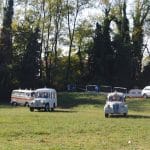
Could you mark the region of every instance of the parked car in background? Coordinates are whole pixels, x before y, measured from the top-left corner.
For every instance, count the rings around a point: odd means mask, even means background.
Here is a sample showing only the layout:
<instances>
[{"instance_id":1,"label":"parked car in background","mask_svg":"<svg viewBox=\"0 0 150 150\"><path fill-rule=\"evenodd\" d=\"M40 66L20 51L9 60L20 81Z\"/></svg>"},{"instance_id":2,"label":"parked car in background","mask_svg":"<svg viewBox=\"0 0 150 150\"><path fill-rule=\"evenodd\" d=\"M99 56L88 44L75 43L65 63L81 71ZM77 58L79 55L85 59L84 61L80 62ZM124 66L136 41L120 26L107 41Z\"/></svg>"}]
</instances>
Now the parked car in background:
<instances>
[{"instance_id":1,"label":"parked car in background","mask_svg":"<svg viewBox=\"0 0 150 150\"><path fill-rule=\"evenodd\" d=\"M100 85L100 93L106 95L111 92L112 92L112 86L106 85Z\"/></svg>"},{"instance_id":2,"label":"parked car in background","mask_svg":"<svg viewBox=\"0 0 150 150\"><path fill-rule=\"evenodd\" d=\"M142 97L142 90L140 89L130 89L126 96L130 98L135 97L133 98L138 98Z\"/></svg>"},{"instance_id":3,"label":"parked car in background","mask_svg":"<svg viewBox=\"0 0 150 150\"><path fill-rule=\"evenodd\" d=\"M118 92L114 91L116 92L109 93L107 97L106 103L104 107L104 113L106 118L110 116L108 115L120 115L127 116L128 112L128 107L125 102L125 94L121 93L122 92Z\"/></svg>"},{"instance_id":4,"label":"parked car in background","mask_svg":"<svg viewBox=\"0 0 150 150\"><path fill-rule=\"evenodd\" d=\"M126 95L127 93L127 88L123 87L114 87L113 90L114 91L120 92Z\"/></svg>"},{"instance_id":5,"label":"parked car in background","mask_svg":"<svg viewBox=\"0 0 150 150\"><path fill-rule=\"evenodd\" d=\"M144 87L141 93L144 98L146 98L150 97L150 86L145 86L147 87Z\"/></svg>"},{"instance_id":6,"label":"parked car in background","mask_svg":"<svg viewBox=\"0 0 150 150\"><path fill-rule=\"evenodd\" d=\"M11 105L15 106L20 105L28 106L30 101L32 101L34 97L34 91L33 90L21 89L16 89L12 91L11 96L11 102L10 100Z\"/></svg>"},{"instance_id":7,"label":"parked car in background","mask_svg":"<svg viewBox=\"0 0 150 150\"><path fill-rule=\"evenodd\" d=\"M34 111L34 109L41 110L39 109L44 109L46 111L54 111L55 107L57 107L57 94L55 89L47 88L42 88L35 90L35 96L34 98L29 104L30 111Z\"/></svg>"},{"instance_id":8,"label":"parked car in background","mask_svg":"<svg viewBox=\"0 0 150 150\"><path fill-rule=\"evenodd\" d=\"M89 92L99 92L100 90L99 86L97 85L86 85L86 91Z\"/></svg>"}]
</instances>

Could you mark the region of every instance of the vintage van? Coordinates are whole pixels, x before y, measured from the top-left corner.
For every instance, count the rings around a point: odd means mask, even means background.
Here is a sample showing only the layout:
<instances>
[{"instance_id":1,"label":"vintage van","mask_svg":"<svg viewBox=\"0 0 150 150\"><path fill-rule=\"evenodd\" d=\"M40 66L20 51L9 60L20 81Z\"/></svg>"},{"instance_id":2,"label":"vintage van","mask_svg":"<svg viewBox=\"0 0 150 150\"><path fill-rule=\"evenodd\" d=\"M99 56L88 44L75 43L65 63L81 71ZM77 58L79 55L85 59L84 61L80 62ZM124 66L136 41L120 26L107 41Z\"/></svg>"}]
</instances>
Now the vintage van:
<instances>
[{"instance_id":1,"label":"vintage van","mask_svg":"<svg viewBox=\"0 0 150 150\"><path fill-rule=\"evenodd\" d=\"M11 102L10 100L11 105L15 106L20 105L28 106L30 101L33 100L34 96L34 91L33 90L21 89L16 89L12 91L11 96Z\"/></svg>"},{"instance_id":2,"label":"vintage van","mask_svg":"<svg viewBox=\"0 0 150 150\"><path fill-rule=\"evenodd\" d=\"M34 111L34 109L40 110L43 109L46 111L54 111L55 107L57 107L57 94L55 89L49 88L41 88L36 90L35 91L35 96L34 98L29 104L30 111Z\"/></svg>"}]
</instances>

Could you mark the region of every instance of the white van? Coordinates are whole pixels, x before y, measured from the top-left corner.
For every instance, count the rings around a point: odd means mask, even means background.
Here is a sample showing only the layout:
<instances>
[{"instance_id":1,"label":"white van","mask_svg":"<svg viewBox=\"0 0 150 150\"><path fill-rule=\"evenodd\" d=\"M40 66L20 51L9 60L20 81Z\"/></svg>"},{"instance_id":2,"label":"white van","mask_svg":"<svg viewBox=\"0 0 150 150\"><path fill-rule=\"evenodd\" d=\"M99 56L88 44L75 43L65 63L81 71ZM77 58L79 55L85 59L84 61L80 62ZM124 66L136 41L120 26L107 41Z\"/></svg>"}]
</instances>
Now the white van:
<instances>
[{"instance_id":1,"label":"white van","mask_svg":"<svg viewBox=\"0 0 150 150\"><path fill-rule=\"evenodd\" d=\"M57 94L55 89L47 88L41 88L36 90L35 91L35 95L34 100L33 100L29 103L30 111L34 111L34 109L41 110L39 109L44 109L46 111L54 111L54 108L57 107Z\"/></svg>"},{"instance_id":2,"label":"white van","mask_svg":"<svg viewBox=\"0 0 150 150\"><path fill-rule=\"evenodd\" d=\"M11 103L10 101L11 105L15 106L20 105L28 106L30 101L32 101L34 97L34 91L33 90L21 89L16 89L12 91L11 96Z\"/></svg>"}]
</instances>

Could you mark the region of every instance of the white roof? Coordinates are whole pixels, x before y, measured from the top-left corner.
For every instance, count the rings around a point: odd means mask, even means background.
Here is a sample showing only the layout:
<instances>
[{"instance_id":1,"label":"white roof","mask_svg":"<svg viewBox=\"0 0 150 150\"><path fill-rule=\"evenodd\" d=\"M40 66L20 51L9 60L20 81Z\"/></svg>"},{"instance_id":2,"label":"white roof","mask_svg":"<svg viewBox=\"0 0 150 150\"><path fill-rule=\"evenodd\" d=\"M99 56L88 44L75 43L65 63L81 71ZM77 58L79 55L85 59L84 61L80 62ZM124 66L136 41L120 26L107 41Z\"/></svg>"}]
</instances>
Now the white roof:
<instances>
[{"instance_id":1,"label":"white roof","mask_svg":"<svg viewBox=\"0 0 150 150\"><path fill-rule=\"evenodd\" d=\"M25 89L16 89L11 92L20 92L29 93L33 92L33 90Z\"/></svg>"},{"instance_id":2,"label":"white roof","mask_svg":"<svg viewBox=\"0 0 150 150\"><path fill-rule=\"evenodd\" d=\"M150 86L145 86L144 89L147 88L145 89L150 89Z\"/></svg>"},{"instance_id":3,"label":"white roof","mask_svg":"<svg viewBox=\"0 0 150 150\"><path fill-rule=\"evenodd\" d=\"M55 91L56 93L56 90L51 88L38 88L40 89L36 89L35 92L46 92Z\"/></svg>"},{"instance_id":4,"label":"white roof","mask_svg":"<svg viewBox=\"0 0 150 150\"><path fill-rule=\"evenodd\" d=\"M126 95L122 94L124 93L118 92L115 91L115 92L108 93L108 97L110 97L116 95L121 96L121 97Z\"/></svg>"}]
</instances>

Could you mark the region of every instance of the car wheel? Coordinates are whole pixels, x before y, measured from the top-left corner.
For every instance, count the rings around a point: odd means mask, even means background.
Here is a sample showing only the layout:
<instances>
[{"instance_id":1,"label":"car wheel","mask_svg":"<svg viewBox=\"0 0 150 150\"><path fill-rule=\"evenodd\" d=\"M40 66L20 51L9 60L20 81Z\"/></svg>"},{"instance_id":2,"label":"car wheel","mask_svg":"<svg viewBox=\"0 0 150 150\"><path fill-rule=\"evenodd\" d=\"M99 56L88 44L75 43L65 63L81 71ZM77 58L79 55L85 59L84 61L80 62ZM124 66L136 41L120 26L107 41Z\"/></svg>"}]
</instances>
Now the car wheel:
<instances>
[{"instance_id":1,"label":"car wheel","mask_svg":"<svg viewBox=\"0 0 150 150\"><path fill-rule=\"evenodd\" d=\"M12 105L13 106L17 106L17 102L13 102Z\"/></svg>"},{"instance_id":2,"label":"car wheel","mask_svg":"<svg viewBox=\"0 0 150 150\"><path fill-rule=\"evenodd\" d=\"M105 118L108 118L109 114L105 114Z\"/></svg>"},{"instance_id":3,"label":"car wheel","mask_svg":"<svg viewBox=\"0 0 150 150\"><path fill-rule=\"evenodd\" d=\"M45 106L45 110L46 112L50 111L50 109L49 104L46 104Z\"/></svg>"},{"instance_id":4,"label":"car wheel","mask_svg":"<svg viewBox=\"0 0 150 150\"><path fill-rule=\"evenodd\" d=\"M32 107L30 107L30 111L33 112L34 110L34 108Z\"/></svg>"},{"instance_id":5,"label":"car wheel","mask_svg":"<svg viewBox=\"0 0 150 150\"><path fill-rule=\"evenodd\" d=\"M25 107L29 107L29 103L27 101L24 105Z\"/></svg>"},{"instance_id":6,"label":"car wheel","mask_svg":"<svg viewBox=\"0 0 150 150\"><path fill-rule=\"evenodd\" d=\"M142 96L145 98L149 97L145 94Z\"/></svg>"},{"instance_id":7,"label":"car wheel","mask_svg":"<svg viewBox=\"0 0 150 150\"><path fill-rule=\"evenodd\" d=\"M38 111L42 110L40 109L42 108L37 108Z\"/></svg>"},{"instance_id":8,"label":"car wheel","mask_svg":"<svg viewBox=\"0 0 150 150\"><path fill-rule=\"evenodd\" d=\"M127 113L122 114L125 116L123 117L127 117Z\"/></svg>"},{"instance_id":9,"label":"car wheel","mask_svg":"<svg viewBox=\"0 0 150 150\"><path fill-rule=\"evenodd\" d=\"M55 105L55 104L54 102L52 109L51 107L51 111L54 111Z\"/></svg>"}]
</instances>

